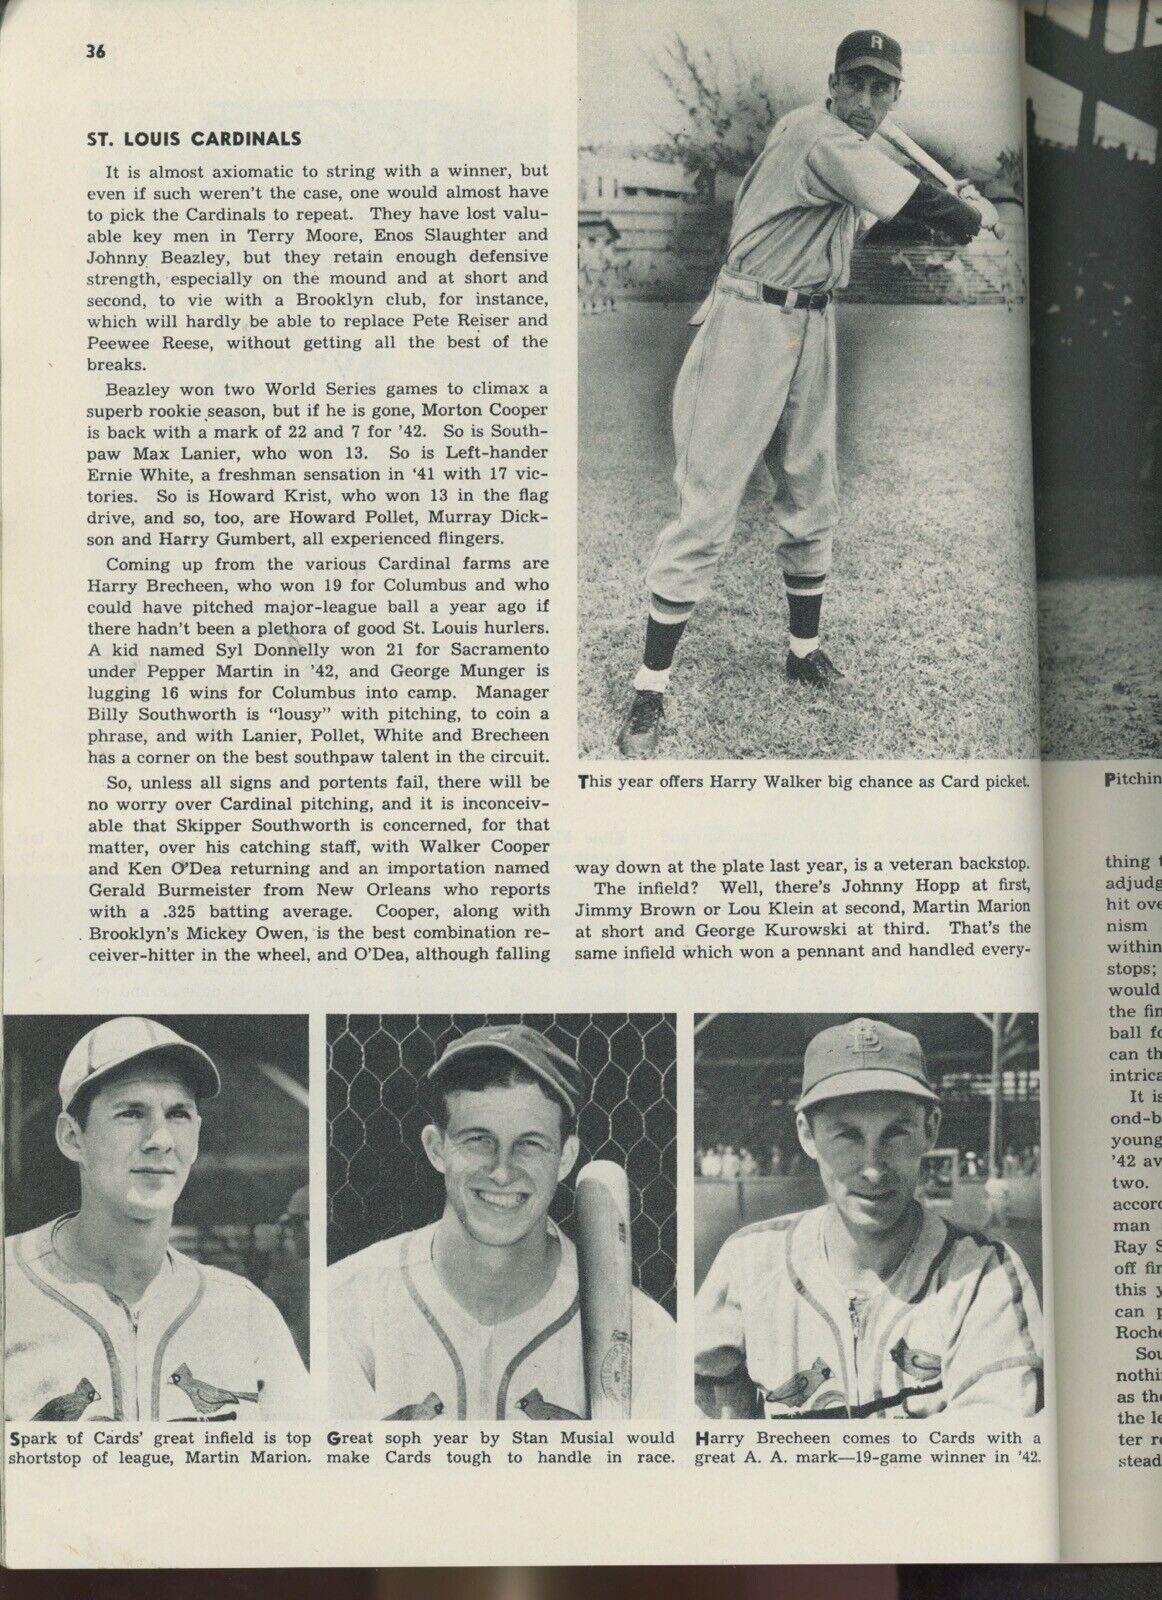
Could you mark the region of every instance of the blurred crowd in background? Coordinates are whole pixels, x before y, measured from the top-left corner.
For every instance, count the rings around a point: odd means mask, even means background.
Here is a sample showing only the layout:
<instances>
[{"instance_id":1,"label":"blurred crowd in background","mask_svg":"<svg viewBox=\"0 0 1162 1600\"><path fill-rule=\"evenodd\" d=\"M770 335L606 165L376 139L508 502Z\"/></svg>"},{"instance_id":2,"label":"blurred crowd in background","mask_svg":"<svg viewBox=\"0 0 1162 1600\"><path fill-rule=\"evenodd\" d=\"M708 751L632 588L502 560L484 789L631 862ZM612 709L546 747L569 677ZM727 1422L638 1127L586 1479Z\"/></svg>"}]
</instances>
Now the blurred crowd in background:
<instances>
[{"instance_id":1,"label":"blurred crowd in background","mask_svg":"<svg viewBox=\"0 0 1162 1600\"><path fill-rule=\"evenodd\" d=\"M1038 485L1053 487L1070 482L1110 489L1159 490L1158 435L1162 397L1159 354L1162 349L1162 281L1159 241L1162 230L1162 187L1157 168L1120 145L1072 149L1039 137L1029 108L1028 185L1030 256L1030 321L1033 361L1034 460Z\"/></svg>"},{"instance_id":2,"label":"blurred crowd in background","mask_svg":"<svg viewBox=\"0 0 1162 1600\"><path fill-rule=\"evenodd\" d=\"M789 1151L780 1143L771 1144L769 1150L756 1152L747 1143L719 1143L708 1146L696 1146L694 1168L696 1177L732 1181L779 1176L798 1177L814 1171L813 1164L797 1144ZM1033 1143L1018 1150L1011 1146L1006 1148L1003 1158L1003 1177L1036 1176L1040 1171L1040 1146ZM958 1152L959 1176L967 1180L985 1179L988 1175L987 1155L969 1149Z\"/></svg>"}]
</instances>

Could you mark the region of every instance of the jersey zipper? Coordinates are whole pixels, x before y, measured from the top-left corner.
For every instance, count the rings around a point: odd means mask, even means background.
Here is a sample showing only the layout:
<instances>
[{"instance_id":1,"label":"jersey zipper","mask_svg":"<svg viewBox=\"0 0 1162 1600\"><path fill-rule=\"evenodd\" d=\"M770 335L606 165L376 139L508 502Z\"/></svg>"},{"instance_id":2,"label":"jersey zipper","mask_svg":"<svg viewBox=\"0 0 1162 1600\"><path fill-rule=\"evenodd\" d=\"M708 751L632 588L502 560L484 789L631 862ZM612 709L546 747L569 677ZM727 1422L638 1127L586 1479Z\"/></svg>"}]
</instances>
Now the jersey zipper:
<instances>
[{"instance_id":1,"label":"jersey zipper","mask_svg":"<svg viewBox=\"0 0 1162 1600\"><path fill-rule=\"evenodd\" d=\"M132 1308L126 1307L132 1332L133 1367L135 1383L136 1418L141 1421L141 1390L139 1366L139 1312Z\"/></svg>"},{"instance_id":2,"label":"jersey zipper","mask_svg":"<svg viewBox=\"0 0 1162 1600\"><path fill-rule=\"evenodd\" d=\"M859 1296L854 1294L849 1296L848 1309L852 1335L852 1374L856 1409L861 1403L861 1396L859 1366L859 1345L863 1327L864 1316L868 1302ZM848 1414L853 1416L851 1395L848 1399Z\"/></svg>"},{"instance_id":3,"label":"jersey zipper","mask_svg":"<svg viewBox=\"0 0 1162 1600\"><path fill-rule=\"evenodd\" d=\"M133 1420L141 1420L141 1388L139 1366L139 1324L140 1310L132 1307L116 1295L112 1296L124 1311L131 1331L131 1360L129 1364L133 1377ZM128 1395L126 1408L128 1412Z\"/></svg>"}]
</instances>

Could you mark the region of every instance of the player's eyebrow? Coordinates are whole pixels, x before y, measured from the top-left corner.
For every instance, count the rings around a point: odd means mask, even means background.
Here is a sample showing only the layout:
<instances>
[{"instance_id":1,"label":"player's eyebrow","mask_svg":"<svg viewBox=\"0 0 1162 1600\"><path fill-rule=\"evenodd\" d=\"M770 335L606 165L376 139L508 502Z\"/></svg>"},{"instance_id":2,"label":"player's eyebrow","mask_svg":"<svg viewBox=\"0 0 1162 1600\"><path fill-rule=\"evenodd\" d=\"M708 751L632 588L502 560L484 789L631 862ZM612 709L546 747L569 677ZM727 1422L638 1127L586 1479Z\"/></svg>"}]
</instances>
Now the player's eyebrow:
<instances>
[{"instance_id":1,"label":"player's eyebrow","mask_svg":"<svg viewBox=\"0 0 1162 1600\"><path fill-rule=\"evenodd\" d=\"M492 1139L499 1139L494 1129L479 1125L469 1125L464 1128L457 1130L452 1136L456 1139L483 1134ZM539 1129L526 1129L515 1134L513 1142L520 1142L532 1139L538 1140L546 1144L552 1144L553 1140L551 1135Z\"/></svg>"},{"instance_id":2,"label":"player's eyebrow","mask_svg":"<svg viewBox=\"0 0 1162 1600\"><path fill-rule=\"evenodd\" d=\"M895 81L888 74L882 73L873 68L865 67L856 69L844 69L839 75L855 86L861 86L866 82L870 83L873 88L879 87L890 88Z\"/></svg>"},{"instance_id":3,"label":"player's eyebrow","mask_svg":"<svg viewBox=\"0 0 1162 1600\"><path fill-rule=\"evenodd\" d=\"M150 1103L146 1097L126 1092L124 1094L111 1096L110 1104L113 1109L145 1109ZM176 1090L172 1097L167 1096L164 1102L168 1109L178 1105L196 1107L196 1100L187 1090Z\"/></svg>"}]
</instances>

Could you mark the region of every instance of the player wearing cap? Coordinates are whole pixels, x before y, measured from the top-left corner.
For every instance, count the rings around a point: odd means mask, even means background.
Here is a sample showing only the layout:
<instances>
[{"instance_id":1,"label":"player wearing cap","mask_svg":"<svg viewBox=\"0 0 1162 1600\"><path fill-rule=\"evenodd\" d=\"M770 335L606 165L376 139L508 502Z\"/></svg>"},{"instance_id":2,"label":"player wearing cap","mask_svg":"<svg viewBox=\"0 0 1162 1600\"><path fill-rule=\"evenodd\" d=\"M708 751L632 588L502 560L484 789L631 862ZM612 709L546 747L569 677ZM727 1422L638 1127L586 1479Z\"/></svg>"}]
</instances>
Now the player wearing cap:
<instances>
[{"instance_id":1,"label":"player wearing cap","mask_svg":"<svg viewBox=\"0 0 1162 1600\"><path fill-rule=\"evenodd\" d=\"M698 1403L707 1414L780 1417L925 1417L945 1410L984 1405L1032 1416L1043 1404L1041 1312L1028 1273L1011 1247L943 1220L916 1200L923 1156L934 1146L941 1118L918 1039L884 1022L862 1018L818 1034L808 1046L796 1122L800 1144L817 1166L828 1197L826 1205L741 1229L725 1242L696 1296L695 1368Z\"/></svg>"},{"instance_id":2,"label":"player wearing cap","mask_svg":"<svg viewBox=\"0 0 1162 1600\"><path fill-rule=\"evenodd\" d=\"M5 1410L10 1421L223 1421L303 1417L309 1410L307 1374L277 1309L257 1287L238 1275L192 1260L168 1244L173 1212L199 1150L200 1104L220 1090L219 1071L206 1053L157 1021L119 1016L92 1029L70 1051L60 1078L56 1141L63 1155L78 1167L80 1209L5 1242Z\"/></svg>"},{"instance_id":3,"label":"player wearing cap","mask_svg":"<svg viewBox=\"0 0 1162 1600\"><path fill-rule=\"evenodd\" d=\"M845 36L838 48L827 103L800 107L780 119L737 192L725 264L710 295L691 320L698 329L677 381L672 405L679 512L658 537L645 575L649 598L643 662L618 742L623 756L649 757L657 747L674 653L694 606L706 596L733 533L744 488L762 456L775 482L773 541L788 599L790 638L785 673L791 682L822 690L843 676L819 646L819 623L839 509L836 438L836 352L833 294L848 282L853 245L859 231L902 214L941 230L958 243L969 242L981 228L980 211L960 197L913 176L868 142L898 98L903 74L902 47L882 31L864 30ZM979 198L967 182L960 194Z\"/></svg>"},{"instance_id":4,"label":"player wearing cap","mask_svg":"<svg viewBox=\"0 0 1162 1600\"><path fill-rule=\"evenodd\" d=\"M368 1247L330 1267L331 1413L344 1418L407 1420L441 1417L450 1420L582 1418L587 1415L575 1248L547 1215L558 1185L574 1167L579 1148L573 1125L587 1088L579 1063L527 1025L507 1024L477 1028L450 1043L427 1074L433 1094L433 1120L422 1132L423 1151L444 1180L446 1202L439 1222ZM673 1411L673 1322L662 1308L635 1288L633 1296L632 1415L663 1418Z\"/></svg>"}]
</instances>

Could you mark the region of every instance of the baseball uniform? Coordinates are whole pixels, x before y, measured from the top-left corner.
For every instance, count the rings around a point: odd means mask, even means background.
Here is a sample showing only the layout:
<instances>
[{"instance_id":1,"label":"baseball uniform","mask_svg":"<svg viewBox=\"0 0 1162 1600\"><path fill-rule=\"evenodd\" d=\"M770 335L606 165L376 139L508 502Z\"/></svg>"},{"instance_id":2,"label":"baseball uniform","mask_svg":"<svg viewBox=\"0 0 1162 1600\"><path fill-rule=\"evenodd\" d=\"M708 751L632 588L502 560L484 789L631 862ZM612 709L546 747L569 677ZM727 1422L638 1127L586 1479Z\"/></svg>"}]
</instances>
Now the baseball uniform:
<instances>
[{"instance_id":1,"label":"baseball uniform","mask_svg":"<svg viewBox=\"0 0 1162 1600\"><path fill-rule=\"evenodd\" d=\"M443 1287L433 1260L436 1224L374 1244L330 1268L331 1413L336 1417L399 1420L441 1417L450 1420L581 1418L588 1416L583 1366L576 1252L572 1243L550 1224L550 1231L560 1244L560 1261L554 1281L539 1304L494 1326L478 1323ZM637 1289L633 1295L633 1417L666 1418L673 1410L674 1326L669 1314Z\"/></svg>"},{"instance_id":2,"label":"baseball uniform","mask_svg":"<svg viewBox=\"0 0 1162 1600\"><path fill-rule=\"evenodd\" d=\"M694 603L704 598L733 532L739 504L751 473L764 452L775 482L775 551L785 574L823 578L830 571L832 532L839 514L836 456L836 363L834 309L830 299L818 309L781 307L763 300L763 287L825 297L848 281L853 246L860 227L895 217L916 190L919 182L823 106L804 106L779 119L737 194L726 262L713 291L691 322L699 327L677 381L673 409L679 513L657 539L645 579L652 593L674 603Z\"/></svg>"},{"instance_id":3,"label":"baseball uniform","mask_svg":"<svg viewBox=\"0 0 1162 1600\"><path fill-rule=\"evenodd\" d=\"M1042 1320L1036 1293L1021 1261L1007 1245L950 1224L926 1210L915 1242L895 1273L870 1293L852 1293L834 1277L827 1264L823 1228L828 1205L744 1228L726 1240L696 1297L696 1380L703 1395L744 1378L757 1390L755 1414L770 1417L927 1417L946 1410L984 1404L1029 1417L1043 1406Z\"/></svg>"},{"instance_id":4,"label":"baseball uniform","mask_svg":"<svg viewBox=\"0 0 1162 1600\"><path fill-rule=\"evenodd\" d=\"M5 1241L5 1406L9 1421L218 1421L303 1418L311 1411L307 1374L287 1328L272 1302L247 1280L168 1248L160 1272L133 1307L69 1269L54 1247L54 1236L62 1218Z\"/></svg>"}]
</instances>

